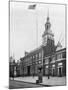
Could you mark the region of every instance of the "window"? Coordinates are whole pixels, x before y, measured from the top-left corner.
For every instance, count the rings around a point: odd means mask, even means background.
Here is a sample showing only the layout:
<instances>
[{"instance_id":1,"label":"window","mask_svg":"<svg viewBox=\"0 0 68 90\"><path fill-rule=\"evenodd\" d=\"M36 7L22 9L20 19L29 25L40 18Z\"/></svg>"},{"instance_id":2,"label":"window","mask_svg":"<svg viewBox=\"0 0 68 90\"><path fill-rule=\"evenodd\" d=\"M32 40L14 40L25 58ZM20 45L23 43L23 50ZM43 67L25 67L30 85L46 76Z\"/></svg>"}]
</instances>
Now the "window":
<instances>
[{"instance_id":1,"label":"window","mask_svg":"<svg viewBox=\"0 0 68 90\"><path fill-rule=\"evenodd\" d=\"M36 57L37 59L37 55L36 53Z\"/></svg>"},{"instance_id":2,"label":"window","mask_svg":"<svg viewBox=\"0 0 68 90\"><path fill-rule=\"evenodd\" d=\"M62 65L62 63L58 63L58 66Z\"/></svg>"},{"instance_id":3,"label":"window","mask_svg":"<svg viewBox=\"0 0 68 90\"><path fill-rule=\"evenodd\" d=\"M38 52L36 55L36 59L38 59Z\"/></svg>"},{"instance_id":4,"label":"window","mask_svg":"<svg viewBox=\"0 0 68 90\"><path fill-rule=\"evenodd\" d=\"M33 58L34 60L34 55Z\"/></svg>"},{"instance_id":5,"label":"window","mask_svg":"<svg viewBox=\"0 0 68 90\"><path fill-rule=\"evenodd\" d=\"M55 67L55 65L52 65L52 67Z\"/></svg>"},{"instance_id":6,"label":"window","mask_svg":"<svg viewBox=\"0 0 68 90\"><path fill-rule=\"evenodd\" d=\"M32 61L32 56L30 58Z\"/></svg>"},{"instance_id":7,"label":"window","mask_svg":"<svg viewBox=\"0 0 68 90\"><path fill-rule=\"evenodd\" d=\"M58 54L57 55L57 59L61 59L62 55L61 57L62 54L60 53Z\"/></svg>"},{"instance_id":8,"label":"window","mask_svg":"<svg viewBox=\"0 0 68 90\"><path fill-rule=\"evenodd\" d=\"M36 63L37 65L37 62Z\"/></svg>"},{"instance_id":9,"label":"window","mask_svg":"<svg viewBox=\"0 0 68 90\"><path fill-rule=\"evenodd\" d=\"M66 52L63 52L62 55L63 58L66 58Z\"/></svg>"},{"instance_id":10,"label":"window","mask_svg":"<svg viewBox=\"0 0 68 90\"><path fill-rule=\"evenodd\" d=\"M43 62L41 60L37 63L41 64Z\"/></svg>"},{"instance_id":11,"label":"window","mask_svg":"<svg viewBox=\"0 0 68 90\"><path fill-rule=\"evenodd\" d=\"M45 67L48 68L48 66Z\"/></svg>"},{"instance_id":12,"label":"window","mask_svg":"<svg viewBox=\"0 0 68 90\"><path fill-rule=\"evenodd\" d=\"M55 56L53 56L52 59L52 61L55 61Z\"/></svg>"},{"instance_id":13,"label":"window","mask_svg":"<svg viewBox=\"0 0 68 90\"><path fill-rule=\"evenodd\" d=\"M42 54L41 56L41 51L39 54L39 58L41 58Z\"/></svg>"},{"instance_id":14,"label":"window","mask_svg":"<svg viewBox=\"0 0 68 90\"><path fill-rule=\"evenodd\" d=\"M45 64L48 64L49 63L49 59L45 59Z\"/></svg>"}]
</instances>

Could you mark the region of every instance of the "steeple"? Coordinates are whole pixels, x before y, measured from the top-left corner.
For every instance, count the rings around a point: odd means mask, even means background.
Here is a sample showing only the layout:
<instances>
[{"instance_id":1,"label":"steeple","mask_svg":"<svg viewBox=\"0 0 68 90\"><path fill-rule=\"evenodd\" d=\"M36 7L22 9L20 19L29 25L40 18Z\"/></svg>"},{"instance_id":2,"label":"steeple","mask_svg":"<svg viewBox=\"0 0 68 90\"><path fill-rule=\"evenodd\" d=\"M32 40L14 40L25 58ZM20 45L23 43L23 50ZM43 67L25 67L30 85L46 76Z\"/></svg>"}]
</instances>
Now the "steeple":
<instances>
[{"instance_id":1,"label":"steeple","mask_svg":"<svg viewBox=\"0 0 68 90\"><path fill-rule=\"evenodd\" d=\"M49 21L49 10L48 8L47 17L47 21Z\"/></svg>"},{"instance_id":2,"label":"steeple","mask_svg":"<svg viewBox=\"0 0 68 90\"><path fill-rule=\"evenodd\" d=\"M51 25L49 15L49 9L47 15L47 20L45 26L45 30L49 30L51 27Z\"/></svg>"},{"instance_id":3,"label":"steeple","mask_svg":"<svg viewBox=\"0 0 68 90\"><path fill-rule=\"evenodd\" d=\"M42 36L43 40L43 45L46 45L48 43L48 39L53 40L54 40L54 34L52 33L50 20L49 15L49 11L48 9L47 17L45 25L45 30Z\"/></svg>"}]
</instances>

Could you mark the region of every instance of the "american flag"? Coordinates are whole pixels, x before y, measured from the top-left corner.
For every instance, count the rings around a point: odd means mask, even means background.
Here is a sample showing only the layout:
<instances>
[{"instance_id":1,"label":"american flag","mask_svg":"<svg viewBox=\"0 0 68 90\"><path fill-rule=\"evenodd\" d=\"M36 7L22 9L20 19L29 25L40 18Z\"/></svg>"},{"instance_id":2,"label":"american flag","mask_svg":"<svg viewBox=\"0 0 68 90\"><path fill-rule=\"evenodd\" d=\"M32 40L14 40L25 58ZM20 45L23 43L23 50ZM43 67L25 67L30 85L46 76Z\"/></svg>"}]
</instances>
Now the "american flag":
<instances>
[{"instance_id":1,"label":"american flag","mask_svg":"<svg viewBox=\"0 0 68 90\"><path fill-rule=\"evenodd\" d=\"M32 5L29 5L28 9L32 9L31 10L36 8L36 4Z\"/></svg>"}]
</instances>

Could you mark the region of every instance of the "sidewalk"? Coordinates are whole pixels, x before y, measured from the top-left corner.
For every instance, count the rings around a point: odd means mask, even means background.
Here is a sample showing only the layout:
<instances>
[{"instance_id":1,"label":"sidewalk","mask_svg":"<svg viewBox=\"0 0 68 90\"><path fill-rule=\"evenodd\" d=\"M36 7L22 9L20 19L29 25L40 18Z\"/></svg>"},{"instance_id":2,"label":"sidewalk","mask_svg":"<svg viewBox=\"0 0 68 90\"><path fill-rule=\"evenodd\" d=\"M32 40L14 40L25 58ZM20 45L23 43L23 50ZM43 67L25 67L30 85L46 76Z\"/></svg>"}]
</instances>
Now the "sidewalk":
<instances>
[{"instance_id":1,"label":"sidewalk","mask_svg":"<svg viewBox=\"0 0 68 90\"><path fill-rule=\"evenodd\" d=\"M57 86L61 86L66 85L66 77L50 77L50 79L47 78L49 77L43 77L43 82L39 84L46 85ZM29 77L20 77L13 79L15 80L27 82L32 83L36 83L36 80L39 78L35 76L36 77L31 77L33 76Z\"/></svg>"}]
</instances>

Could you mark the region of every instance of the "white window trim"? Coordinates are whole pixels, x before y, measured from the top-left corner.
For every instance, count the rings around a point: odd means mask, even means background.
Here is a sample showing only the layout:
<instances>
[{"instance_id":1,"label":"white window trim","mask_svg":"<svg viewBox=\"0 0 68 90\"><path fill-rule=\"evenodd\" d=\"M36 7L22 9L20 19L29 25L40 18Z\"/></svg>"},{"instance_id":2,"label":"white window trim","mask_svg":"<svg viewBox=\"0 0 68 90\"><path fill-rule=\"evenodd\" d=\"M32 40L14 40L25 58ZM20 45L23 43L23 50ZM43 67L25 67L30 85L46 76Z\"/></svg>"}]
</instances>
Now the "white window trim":
<instances>
[{"instance_id":1,"label":"white window trim","mask_svg":"<svg viewBox=\"0 0 68 90\"><path fill-rule=\"evenodd\" d=\"M65 59L67 58L63 58L56 60L57 61L67 60Z\"/></svg>"}]
</instances>

